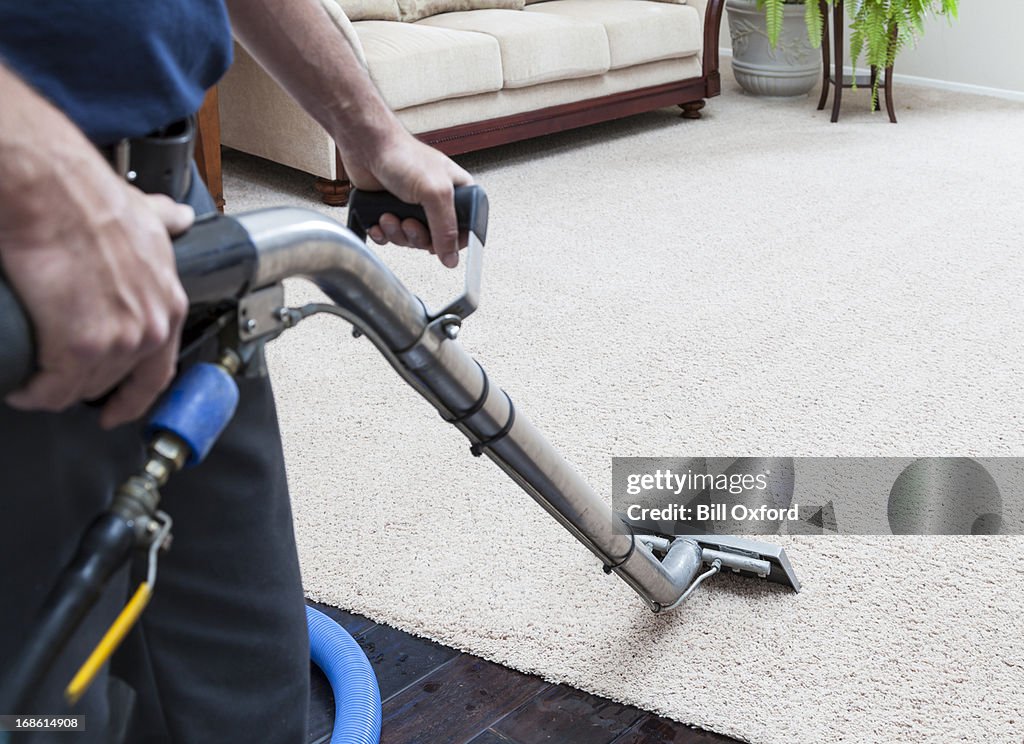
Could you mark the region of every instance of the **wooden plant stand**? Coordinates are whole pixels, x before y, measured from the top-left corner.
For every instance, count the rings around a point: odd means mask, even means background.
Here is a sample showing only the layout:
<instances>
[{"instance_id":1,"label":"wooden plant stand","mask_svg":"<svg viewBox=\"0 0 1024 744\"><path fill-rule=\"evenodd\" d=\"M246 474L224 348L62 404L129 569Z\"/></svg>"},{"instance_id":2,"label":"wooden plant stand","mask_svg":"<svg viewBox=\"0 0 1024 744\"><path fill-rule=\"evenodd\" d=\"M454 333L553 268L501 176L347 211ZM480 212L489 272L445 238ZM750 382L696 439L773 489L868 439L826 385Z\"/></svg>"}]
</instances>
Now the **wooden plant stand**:
<instances>
[{"instance_id":1,"label":"wooden plant stand","mask_svg":"<svg viewBox=\"0 0 1024 744\"><path fill-rule=\"evenodd\" d=\"M832 23L834 38L834 54L830 54L829 25L829 13L826 0L819 0L823 22L822 35L823 78L821 95L817 110L823 110L827 102L829 91L833 86L835 90L831 120L834 124L839 120L843 89L858 87L869 87L873 90L879 70L872 65L870 74L851 77L843 75L844 0L835 0L832 10ZM897 123L894 107L892 82L893 68L890 64L884 71L883 85L887 112L891 123ZM895 44L899 28L894 24L890 31L890 44ZM872 100L872 110L876 109L877 101ZM830 68L830 62L835 63Z\"/></svg>"}]
</instances>

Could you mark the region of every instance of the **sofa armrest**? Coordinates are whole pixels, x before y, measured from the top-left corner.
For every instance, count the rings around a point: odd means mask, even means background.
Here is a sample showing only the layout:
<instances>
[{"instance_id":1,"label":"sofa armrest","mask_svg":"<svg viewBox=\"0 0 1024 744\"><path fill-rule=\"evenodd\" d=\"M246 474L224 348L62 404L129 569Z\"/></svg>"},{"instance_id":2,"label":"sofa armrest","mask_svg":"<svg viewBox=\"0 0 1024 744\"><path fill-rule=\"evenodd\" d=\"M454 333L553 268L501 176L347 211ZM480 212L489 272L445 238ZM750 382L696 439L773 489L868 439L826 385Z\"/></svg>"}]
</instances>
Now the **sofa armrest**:
<instances>
[{"instance_id":1,"label":"sofa armrest","mask_svg":"<svg viewBox=\"0 0 1024 744\"><path fill-rule=\"evenodd\" d=\"M219 85L222 141L226 146L304 171L329 180L339 178L335 143L328 133L299 106L237 43L234 63ZM351 45L359 61L366 67L365 53L353 25L335 0L320 0L331 20Z\"/></svg>"},{"instance_id":2,"label":"sofa armrest","mask_svg":"<svg viewBox=\"0 0 1024 744\"><path fill-rule=\"evenodd\" d=\"M720 30L725 0L687 0L687 4L695 8L700 16L703 30L702 73L707 81L707 97L720 94L719 54Z\"/></svg>"},{"instance_id":3,"label":"sofa armrest","mask_svg":"<svg viewBox=\"0 0 1024 744\"><path fill-rule=\"evenodd\" d=\"M225 146L295 168L324 178L335 179L337 171L334 142L324 129L289 96L241 46L236 43L234 63L218 85L221 125L221 141Z\"/></svg>"},{"instance_id":4,"label":"sofa armrest","mask_svg":"<svg viewBox=\"0 0 1024 744\"><path fill-rule=\"evenodd\" d=\"M364 68L368 67L365 53L359 38L351 22L339 4L336 0L320 0L323 7L336 26L352 47L357 57Z\"/></svg>"}]
</instances>

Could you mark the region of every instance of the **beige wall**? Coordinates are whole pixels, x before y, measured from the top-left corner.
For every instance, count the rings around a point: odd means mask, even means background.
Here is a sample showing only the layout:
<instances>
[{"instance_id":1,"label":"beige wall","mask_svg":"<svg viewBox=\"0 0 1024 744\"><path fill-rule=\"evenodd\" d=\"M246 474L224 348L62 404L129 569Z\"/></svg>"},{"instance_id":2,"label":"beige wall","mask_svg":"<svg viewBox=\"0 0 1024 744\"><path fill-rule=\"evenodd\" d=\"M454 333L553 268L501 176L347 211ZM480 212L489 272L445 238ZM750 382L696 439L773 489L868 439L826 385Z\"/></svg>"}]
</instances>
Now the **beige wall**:
<instances>
[{"instance_id":1,"label":"beige wall","mask_svg":"<svg viewBox=\"0 0 1024 744\"><path fill-rule=\"evenodd\" d=\"M895 70L898 77L909 76L953 84L995 89L1024 96L1024 0L961 0L959 18L950 25L943 17L929 21L917 48L906 50L897 60ZM722 49L731 47L727 20L723 19Z\"/></svg>"}]
</instances>

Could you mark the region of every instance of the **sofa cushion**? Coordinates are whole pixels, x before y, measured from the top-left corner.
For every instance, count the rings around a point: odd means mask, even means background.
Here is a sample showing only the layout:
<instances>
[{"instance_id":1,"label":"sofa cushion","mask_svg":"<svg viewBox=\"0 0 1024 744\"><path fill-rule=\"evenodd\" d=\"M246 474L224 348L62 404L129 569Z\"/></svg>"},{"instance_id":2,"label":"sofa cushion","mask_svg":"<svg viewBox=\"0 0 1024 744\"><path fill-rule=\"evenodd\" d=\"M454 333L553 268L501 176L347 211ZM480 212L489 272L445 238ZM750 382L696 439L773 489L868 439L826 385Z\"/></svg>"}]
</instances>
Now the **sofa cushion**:
<instances>
[{"instance_id":1,"label":"sofa cushion","mask_svg":"<svg viewBox=\"0 0 1024 744\"><path fill-rule=\"evenodd\" d=\"M506 88L526 87L555 80L602 74L608 70L610 62L607 36L603 25L583 18L507 10L477 10L468 12L442 14L419 21L415 25L478 33L495 39L500 47L503 81Z\"/></svg>"},{"instance_id":2,"label":"sofa cushion","mask_svg":"<svg viewBox=\"0 0 1024 744\"><path fill-rule=\"evenodd\" d=\"M335 10L339 8L350 21L371 20L394 21L400 20L399 3L395 0L320 0L330 15L335 18Z\"/></svg>"},{"instance_id":3,"label":"sofa cushion","mask_svg":"<svg viewBox=\"0 0 1024 744\"><path fill-rule=\"evenodd\" d=\"M489 35L421 25L380 21L362 21L353 24L364 51L371 76L389 107L395 110L439 100L500 90L502 86L502 66L498 42Z\"/></svg>"},{"instance_id":4,"label":"sofa cushion","mask_svg":"<svg viewBox=\"0 0 1024 744\"><path fill-rule=\"evenodd\" d=\"M542 15L572 22L600 23L604 26L608 39L611 69L619 69L649 62L690 56L699 52L702 41L702 22L697 10L693 7L646 0L551 0L532 5L526 9L525 15Z\"/></svg>"},{"instance_id":5,"label":"sofa cushion","mask_svg":"<svg viewBox=\"0 0 1024 744\"><path fill-rule=\"evenodd\" d=\"M402 22L412 22L443 13L468 11L482 9L505 9L520 10L524 8L525 4L524 0L397 0ZM353 2L362 2L370 0L347 0ZM371 0L377 3L384 0Z\"/></svg>"},{"instance_id":6,"label":"sofa cushion","mask_svg":"<svg viewBox=\"0 0 1024 744\"><path fill-rule=\"evenodd\" d=\"M522 115L525 120L536 121L546 118L537 112L552 107L572 104L649 87L700 79L702 66L699 56L667 60L608 72L603 75L557 81L527 88L505 89L497 92L432 103L397 111L398 119L412 132L418 134L503 117Z\"/></svg>"}]
</instances>

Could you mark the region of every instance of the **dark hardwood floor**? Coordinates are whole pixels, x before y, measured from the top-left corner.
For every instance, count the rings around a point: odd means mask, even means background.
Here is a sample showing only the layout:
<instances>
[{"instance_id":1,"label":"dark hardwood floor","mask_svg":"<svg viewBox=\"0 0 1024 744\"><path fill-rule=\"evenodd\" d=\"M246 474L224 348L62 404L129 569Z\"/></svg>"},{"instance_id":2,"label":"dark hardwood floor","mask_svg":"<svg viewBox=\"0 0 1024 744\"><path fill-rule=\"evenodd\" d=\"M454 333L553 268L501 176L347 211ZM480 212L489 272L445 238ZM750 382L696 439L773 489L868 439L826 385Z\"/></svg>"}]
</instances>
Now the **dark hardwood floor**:
<instances>
[{"instance_id":1,"label":"dark hardwood floor","mask_svg":"<svg viewBox=\"0 0 1024 744\"><path fill-rule=\"evenodd\" d=\"M739 744L735 740L686 726L564 685L557 685L411 635L342 610L311 602L311 606L332 617L355 637L371 661L378 680L383 704L382 744ZM329 741L334 715L333 694L324 676L311 664L310 744L325 744Z\"/></svg>"}]
</instances>

